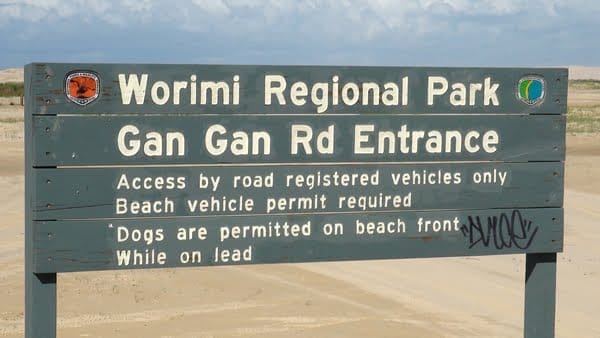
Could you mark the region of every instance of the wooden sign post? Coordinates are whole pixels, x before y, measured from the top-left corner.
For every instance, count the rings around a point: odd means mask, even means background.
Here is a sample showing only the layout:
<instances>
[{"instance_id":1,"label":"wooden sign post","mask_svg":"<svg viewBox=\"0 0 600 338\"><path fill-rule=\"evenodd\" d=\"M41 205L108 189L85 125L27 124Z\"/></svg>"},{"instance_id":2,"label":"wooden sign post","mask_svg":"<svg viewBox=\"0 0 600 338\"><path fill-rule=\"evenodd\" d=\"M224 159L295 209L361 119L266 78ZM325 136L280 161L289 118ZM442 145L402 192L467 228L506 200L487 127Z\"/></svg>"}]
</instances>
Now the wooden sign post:
<instances>
[{"instance_id":1,"label":"wooden sign post","mask_svg":"<svg viewBox=\"0 0 600 338\"><path fill-rule=\"evenodd\" d=\"M35 64L26 66L26 337L56 337L56 273L79 271L276 263L512 254L526 254L525 337L554 336L556 253L563 249L563 197L567 69L349 67L84 64Z\"/></svg>"}]
</instances>

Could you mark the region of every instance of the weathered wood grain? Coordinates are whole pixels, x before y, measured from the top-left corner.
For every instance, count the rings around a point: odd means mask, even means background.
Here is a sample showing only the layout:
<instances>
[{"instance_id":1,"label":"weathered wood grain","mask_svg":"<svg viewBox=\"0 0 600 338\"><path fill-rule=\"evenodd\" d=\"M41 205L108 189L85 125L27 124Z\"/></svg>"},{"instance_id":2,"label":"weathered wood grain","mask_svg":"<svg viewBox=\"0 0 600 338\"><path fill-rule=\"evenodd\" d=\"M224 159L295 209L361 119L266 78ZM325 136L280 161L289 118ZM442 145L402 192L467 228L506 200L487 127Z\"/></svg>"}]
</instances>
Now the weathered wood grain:
<instances>
[{"instance_id":1,"label":"weathered wood grain","mask_svg":"<svg viewBox=\"0 0 600 338\"><path fill-rule=\"evenodd\" d=\"M448 116L308 116L301 117L277 116L196 116L175 117L159 116L70 116L34 117L34 153L33 166L57 166L167 164L262 163L363 162L465 161L562 161L565 155L565 116L504 116L500 115ZM470 130L475 130L482 134L488 130L495 130L500 137L496 152L489 153L482 150L472 153L467 152L463 144L460 152L445 152L445 146L441 153L429 153L425 151L425 142L422 138L418 149L405 153L400 152L400 141L396 142L396 152L390 155L387 150L380 155L377 148L374 154L354 154L355 124L374 124L375 131L382 130L397 132L406 124L408 130L460 131L464 135ZM185 137L185 152L183 156L145 156L141 151L136 155L125 157L118 150L117 139L120 129L127 125L134 125L139 128L138 138L144 138L147 133L153 131L162 133L164 141L166 132L181 132ZM213 155L206 149L206 128L216 124L223 125L229 132L224 135L213 135L212 140L229 138L230 146L233 131L267 131L271 138L270 154L262 154L262 147L257 155L234 155L228 150L220 155ZM316 145L312 145L312 154L306 155L302 147L296 155L291 154L291 129L294 124L312 125L315 130L314 137L330 125L334 126L334 149L332 154L321 154L316 152ZM378 147L376 136L371 132L369 140L362 146Z\"/></svg>"},{"instance_id":2,"label":"weathered wood grain","mask_svg":"<svg viewBox=\"0 0 600 338\"><path fill-rule=\"evenodd\" d=\"M413 211L382 213L356 213L337 215L300 215L190 218L168 218L145 220L100 220L46 221L34 223L34 248L36 272L57 272L130 268L221 265L233 262L215 262L214 252L215 246L224 249L242 249L252 246L252 260L242 264L406 258L528 253L561 251L563 234L563 208L543 208L539 209L500 209L445 211ZM277 236L257 238L221 239L221 227L267 225L274 222L303 225L310 222L311 234L307 237L291 237ZM168 254L165 265L118 266L116 250L136 250L143 252L147 250L163 251ZM404 221L406 233L356 234L356 220L363 222L376 222L392 223L391 228L397 229L398 220ZM136 242L130 240L119 242L118 227L151 231L164 230L164 238L159 242L155 236L151 243L143 240ZM430 220L452 220L457 216L460 230L419 232L418 221L420 217ZM206 239L177 240L177 229L201 226L207 229ZM179 260L180 252L200 250L204 258L200 264L182 264ZM324 235L323 226L327 224L344 223L343 235Z\"/></svg>"},{"instance_id":3,"label":"weathered wood grain","mask_svg":"<svg viewBox=\"0 0 600 338\"><path fill-rule=\"evenodd\" d=\"M312 165L261 166L124 168L38 169L35 185L36 199L33 210L36 220L60 219L113 218L165 216L196 216L246 214L266 214L266 200L290 197L310 197L325 195L327 199L325 208L314 209L323 212L346 212L352 209L338 207L338 196L351 196L406 195L411 192L412 205L401 208L419 210L432 209L561 207L563 202L563 164L559 162L540 162L536 163L462 163L430 164ZM240 196L254 200L254 207L251 212L229 211L202 212L189 210L186 200L210 199L211 196L235 199ZM174 213L165 214L116 214L115 198L124 198L130 201L157 201L167 197L175 203ZM486 172L492 174L496 170L496 183L474 183L473 174ZM253 182L258 179L265 184L272 178L272 187L242 187L244 176ZM357 177L354 184L342 185L341 175L361 175L368 180L362 185ZM311 188L304 179L311 176L316 184L327 175L331 184ZM401 182L394 184L393 174L409 175L408 186ZM423 184L423 172L434 178L433 183ZM289 176L296 178L300 174L302 187L298 187ZM210 178L219 178L218 188L209 182ZM502 171L505 175L503 186L498 176ZM177 189L177 180L183 181L184 188ZM370 210L395 210L392 206ZM461 179L459 184L453 184L457 176ZM334 186L336 173L338 177L338 186ZM413 181L413 174L417 174L418 182ZM271 209L271 213L287 213ZM156 189L157 178L161 189ZM140 186L145 179L147 187ZM204 187L200 188L200 176Z\"/></svg>"},{"instance_id":4,"label":"weathered wood grain","mask_svg":"<svg viewBox=\"0 0 600 338\"><path fill-rule=\"evenodd\" d=\"M342 103L328 106L327 113L450 113L485 114L496 113L519 114L566 114L567 69L561 68L444 68L422 67L363 67L341 66L288 66L210 65L90 64L73 64L40 63L32 65L34 80L32 84L36 107L35 114L90 113L132 114L228 113L240 114L251 113L316 113L317 107L309 100L305 105L297 106L290 104L290 98L286 97L286 106L264 104L264 74L281 75L285 77L288 89L295 81L303 81L309 84L320 82L331 84L333 75L339 76L340 89L346 82L392 82L399 83L406 75L409 79L409 100L407 106L377 106L358 104L347 106ZM172 100L162 105L126 105L122 104L118 74L149 74L147 100L150 93L150 86L155 81L189 81L192 75L197 75L197 81L232 81L234 75L239 75L240 93L240 105L190 105L188 99L174 105ZM440 100L433 105L427 105L427 76L442 76L447 78L450 84L457 82L466 83L480 83L487 77L499 84L498 93L499 106L483 105L481 101L472 106L454 106ZM68 101L64 94L64 80L68 73L75 70L86 70L96 72L100 77L101 93L97 101L84 108ZM543 102L534 106L529 106L518 100L516 96L518 81L526 75L541 75L546 81L546 96Z\"/></svg>"}]
</instances>

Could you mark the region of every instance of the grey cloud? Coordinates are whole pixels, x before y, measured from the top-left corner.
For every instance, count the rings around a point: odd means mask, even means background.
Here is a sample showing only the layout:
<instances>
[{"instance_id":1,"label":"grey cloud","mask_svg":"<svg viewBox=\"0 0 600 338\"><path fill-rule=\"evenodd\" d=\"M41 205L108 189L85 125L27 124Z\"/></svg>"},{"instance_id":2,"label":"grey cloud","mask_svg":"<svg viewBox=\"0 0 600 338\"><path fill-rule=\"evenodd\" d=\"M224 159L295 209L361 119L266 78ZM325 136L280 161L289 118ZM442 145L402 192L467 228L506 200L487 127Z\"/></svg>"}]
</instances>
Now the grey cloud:
<instances>
[{"instance_id":1,"label":"grey cloud","mask_svg":"<svg viewBox=\"0 0 600 338\"><path fill-rule=\"evenodd\" d=\"M0 66L30 59L31 48L46 51L43 57L59 59L76 58L78 54L99 61L139 60L143 62L334 63L370 64L474 64L483 65L555 63L600 63L598 42L600 2L580 0L408 0L404 1L382 0L361 1L355 0L264 0L176 0L162 1L140 0L109 1L57 0L24 0L19 2L0 0L0 43L9 48L5 54L0 53ZM72 27L81 27L90 33L85 41ZM76 43L85 52L66 53ZM520 57L519 53L528 54L527 58Z\"/></svg>"}]
</instances>

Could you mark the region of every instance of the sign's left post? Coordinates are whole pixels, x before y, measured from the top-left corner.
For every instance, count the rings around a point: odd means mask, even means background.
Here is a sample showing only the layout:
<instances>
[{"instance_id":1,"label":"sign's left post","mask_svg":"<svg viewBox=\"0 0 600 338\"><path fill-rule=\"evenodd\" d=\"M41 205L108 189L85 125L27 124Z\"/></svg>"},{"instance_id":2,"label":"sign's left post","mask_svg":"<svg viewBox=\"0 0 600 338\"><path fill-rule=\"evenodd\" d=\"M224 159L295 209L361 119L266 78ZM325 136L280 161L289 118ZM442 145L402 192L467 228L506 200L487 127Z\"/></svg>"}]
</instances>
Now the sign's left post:
<instances>
[{"instance_id":1,"label":"sign's left post","mask_svg":"<svg viewBox=\"0 0 600 338\"><path fill-rule=\"evenodd\" d=\"M56 337L56 317L57 299L56 284L57 280L56 273L34 273L34 241L33 224L35 220L34 213L36 206L35 196L36 168L33 162L34 144L34 117L40 110L36 108L38 104L52 104L44 99L36 97L34 87L42 85L45 80L52 76L52 74L42 75L44 67L38 64L30 64L25 67L25 107L24 111L25 129L24 147L25 153L25 285L25 338Z\"/></svg>"}]
</instances>

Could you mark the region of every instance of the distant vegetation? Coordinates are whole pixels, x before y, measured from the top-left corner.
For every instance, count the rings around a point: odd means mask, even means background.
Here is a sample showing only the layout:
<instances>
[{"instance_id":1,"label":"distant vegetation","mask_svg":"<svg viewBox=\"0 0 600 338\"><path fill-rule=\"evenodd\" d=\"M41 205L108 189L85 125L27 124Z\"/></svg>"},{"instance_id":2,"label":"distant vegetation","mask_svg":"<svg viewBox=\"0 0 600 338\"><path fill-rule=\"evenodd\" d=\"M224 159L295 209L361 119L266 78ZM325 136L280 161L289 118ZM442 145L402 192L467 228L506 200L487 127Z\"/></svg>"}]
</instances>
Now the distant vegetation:
<instances>
[{"instance_id":1,"label":"distant vegetation","mask_svg":"<svg viewBox=\"0 0 600 338\"><path fill-rule=\"evenodd\" d=\"M569 84L570 89L589 90L600 90L600 81L598 80L571 80L570 79Z\"/></svg>"},{"instance_id":2,"label":"distant vegetation","mask_svg":"<svg viewBox=\"0 0 600 338\"><path fill-rule=\"evenodd\" d=\"M23 96L24 90L24 85L21 81L21 83L13 82L9 82L5 83L0 83L0 97L18 97Z\"/></svg>"},{"instance_id":3,"label":"distant vegetation","mask_svg":"<svg viewBox=\"0 0 600 338\"><path fill-rule=\"evenodd\" d=\"M0 123L17 123L24 122L24 119L22 118L15 118L10 117L6 118L0 118Z\"/></svg>"},{"instance_id":4,"label":"distant vegetation","mask_svg":"<svg viewBox=\"0 0 600 338\"><path fill-rule=\"evenodd\" d=\"M574 105L568 107L567 122L567 131L574 133L580 132L589 133L593 133L600 132L600 105L580 106ZM600 80L569 80L569 90L596 90L600 91Z\"/></svg>"},{"instance_id":5,"label":"distant vegetation","mask_svg":"<svg viewBox=\"0 0 600 338\"><path fill-rule=\"evenodd\" d=\"M568 107L567 122L567 131L575 133L576 132L600 132L600 106L575 106L571 107Z\"/></svg>"}]
</instances>

